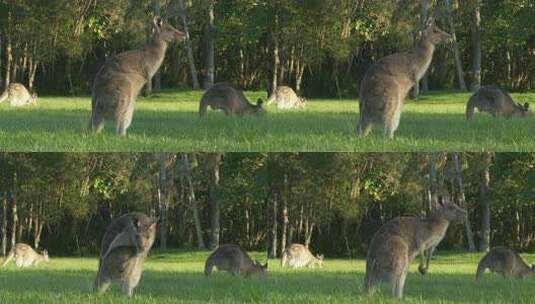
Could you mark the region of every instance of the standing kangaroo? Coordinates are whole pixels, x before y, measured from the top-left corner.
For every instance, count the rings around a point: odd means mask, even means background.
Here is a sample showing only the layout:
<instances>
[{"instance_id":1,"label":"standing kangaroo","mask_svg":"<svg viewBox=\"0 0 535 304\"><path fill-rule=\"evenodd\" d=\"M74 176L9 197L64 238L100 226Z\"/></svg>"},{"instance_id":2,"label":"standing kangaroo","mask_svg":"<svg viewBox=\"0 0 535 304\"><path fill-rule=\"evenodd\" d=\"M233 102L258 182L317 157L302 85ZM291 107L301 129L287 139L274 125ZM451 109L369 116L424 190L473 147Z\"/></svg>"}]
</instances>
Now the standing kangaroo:
<instances>
[{"instance_id":1,"label":"standing kangaroo","mask_svg":"<svg viewBox=\"0 0 535 304\"><path fill-rule=\"evenodd\" d=\"M445 203L427 218L423 220L415 216L407 216L394 218L382 226L375 234L370 244L366 261L366 272L364 282L364 289L366 293L371 294L379 283L383 282L390 285L393 296L402 298L406 278L410 263L416 256L420 255L419 271L424 275L427 271L434 249L444 237L451 221L462 219L466 216L466 211L452 203Z\"/></svg>"},{"instance_id":2,"label":"standing kangaroo","mask_svg":"<svg viewBox=\"0 0 535 304\"><path fill-rule=\"evenodd\" d=\"M153 24L154 32L148 44L142 48L118 54L106 61L95 77L92 93L92 113L89 127L95 132L100 132L104 126L104 120L113 120L116 124L116 131L118 135L124 136L132 120L135 101L141 89L152 77L156 73L163 61L168 44L176 40L185 40L185 34L166 23L161 18L156 17Z\"/></svg>"},{"instance_id":3,"label":"standing kangaroo","mask_svg":"<svg viewBox=\"0 0 535 304\"><path fill-rule=\"evenodd\" d=\"M124 215L114 220L107 228L102 241L100 254L98 271L94 286L95 290L100 294L104 293L109 287L113 280L119 280L122 285L122 290L125 295L129 297L133 296L133 289L138 285L142 272L143 261L148 254L151 248L155 238L156 228L156 221L141 213L133 212Z\"/></svg>"},{"instance_id":4,"label":"standing kangaroo","mask_svg":"<svg viewBox=\"0 0 535 304\"><path fill-rule=\"evenodd\" d=\"M226 271L231 273L235 276L240 275L247 277L254 275L265 275L267 272L268 264L262 265L257 260L253 261L245 251L239 246L231 244L226 244L218 247L207 259L205 265L205 276L208 277L210 276L214 267L221 271Z\"/></svg>"},{"instance_id":5,"label":"standing kangaroo","mask_svg":"<svg viewBox=\"0 0 535 304\"><path fill-rule=\"evenodd\" d=\"M473 120L474 112L476 108L481 112L486 112L490 114L494 117L502 116L506 118L509 118L513 116L523 118L528 118L532 116L532 112L529 108L528 102L523 105L514 102L510 95L502 91L499 87L490 85L492 86L483 86L470 97L466 107L466 116L468 120Z\"/></svg>"},{"instance_id":6,"label":"standing kangaroo","mask_svg":"<svg viewBox=\"0 0 535 304\"><path fill-rule=\"evenodd\" d=\"M257 104L255 105L249 103L249 102L241 90L227 83L217 83L211 87L208 91L205 92L201 99L199 109L199 115L201 118L206 116L208 106L214 110L223 110L227 116L235 115L242 116L245 114L259 114L263 113L262 103L263 104L262 99L258 99Z\"/></svg>"},{"instance_id":7,"label":"standing kangaroo","mask_svg":"<svg viewBox=\"0 0 535 304\"><path fill-rule=\"evenodd\" d=\"M514 278L535 277L535 264L529 267L520 256L519 254L508 248L503 246L499 246L491 249L479 262L476 274L476 281L479 281L487 268L492 272L502 274L504 278Z\"/></svg>"},{"instance_id":8,"label":"standing kangaroo","mask_svg":"<svg viewBox=\"0 0 535 304\"><path fill-rule=\"evenodd\" d=\"M359 101L360 119L357 130L362 137L368 135L374 124L383 124L385 135L392 139L399 124L403 102L410 89L423 77L431 62L436 45L451 38L449 34L444 32L430 22L416 47L407 52L396 53L381 59L366 72L361 83Z\"/></svg>"},{"instance_id":9,"label":"standing kangaroo","mask_svg":"<svg viewBox=\"0 0 535 304\"><path fill-rule=\"evenodd\" d=\"M282 255L281 262L281 267L285 267L287 265L293 268L309 267L313 267L317 266L322 267L323 265L324 256L320 255L314 256L307 247L301 244L292 244L291 246L285 249Z\"/></svg>"},{"instance_id":10,"label":"standing kangaroo","mask_svg":"<svg viewBox=\"0 0 535 304\"><path fill-rule=\"evenodd\" d=\"M3 262L2 267L8 264L12 259L18 267L36 266L42 262L49 263L49 258L47 250L43 250L41 254L37 252L30 246L26 244L22 243L17 243L11 250Z\"/></svg>"},{"instance_id":11,"label":"standing kangaroo","mask_svg":"<svg viewBox=\"0 0 535 304\"><path fill-rule=\"evenodd\" d=\"M4 102L7 99L11 106L23 106L29 104L35 104L37 99L37 93L31 93L27 90L25 86L19 83L11 83L6 89L0 97L0 103Z\"/></svg>"}]
</instances>

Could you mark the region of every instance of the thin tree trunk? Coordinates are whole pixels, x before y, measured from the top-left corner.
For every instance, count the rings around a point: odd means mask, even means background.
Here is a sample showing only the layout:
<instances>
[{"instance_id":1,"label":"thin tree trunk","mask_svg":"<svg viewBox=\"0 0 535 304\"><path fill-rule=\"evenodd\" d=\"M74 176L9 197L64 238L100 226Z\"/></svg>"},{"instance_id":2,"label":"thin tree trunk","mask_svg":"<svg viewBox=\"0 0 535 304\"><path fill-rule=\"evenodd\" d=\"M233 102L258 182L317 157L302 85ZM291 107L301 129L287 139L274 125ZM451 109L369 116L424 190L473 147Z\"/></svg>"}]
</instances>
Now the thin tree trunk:
<instances>
[{"instance_id":1,"label":"thin tree trunk","mask_svg":"<svg viewBox=\"0 0 535 304\"><path fill-rule=\"evenodd\" d=\"M463 69L461 57L459 47L456 36L455 28L453 20L452 11L451 0L446 0L445 3L446 9L446 13L450 29L450 34L452 35L454 54L457 74L457 78L459 83L459 89L462 91L466 91L466 86Z\"/></svg>"},{"instance_id":2,"label":"thin tree trunk","mask_svg":"<svg viewBox=\"0 0 535 304\"><path fill-rule=\"evenodd\" d=\"M286 173L284 175L284 195L282 199L283 205L282 215L283 217L283 224L281 238L281 254L286 249L288 237L287 238L289 220L288 215L288 197L289 193L288 188L288 177Z\"/></svg>"},{"instance_id":3,"label":"thin tree trunk","mask_svg":"<svg viewBox=\"0 0 535 304\"><path fill-rule=\"evenodd\" d=\"M211 172L209 188L209 198L208 198L211 209L211 230L210 249L214 249L219 246L220 234L220 202L218 192L219 192L220 172L220 164L222 155L219 153L210 153L209 158L210 168Z\"/></svg>"},{"instance_id":4,"label":"thin tree trunk","mask_svg":"<svg viewBox=\"0 0 535 304\"><path fill-rule=\"evenodd\" d=\"M192 210L195 227L196 234L198 243L198 249L203 250L207 250L203 238L203 233L199 213L197 202L195 196L189 163L187 152L182 154L184 176L185 176L186 180L188 189L188 201L189 205Z\"/></svg>"},{"instance_id":5,"label":"thin tree trunk","mask_svg":"<svg viewBox=\"0 0 535 304\"><path fill-rule=\"evenodd\" d=\"M273 47L272 52L273 60L272 73L271 84L269 88L270 90L268 95L271 95L277 89L278 83L278 75L280 62L279 53L279 49L278 28L278 15L276 12L274 18L274 23L271 35L272 35L272 39Z\"/></svg>"},{"instance_id":6,"label":"thin tree trunk","mask_svg":"<svg viewBox=\"0 0 535 304\"><path fill-rule=\"evenodd\" d=\"M480 251L484 252L488 250L490 245L490 207L491 203L490 190L490 174L489 169L491 164L492 156L490 153L486 152L482 155L483 169L481 173L480 191L481 209L481 230Z\"/></svg>"},{"instance_id":7,"label":"thin tree trunk","mask_svg":"<svg viewBox=\"0 0 535 304\"><path fill-rule=\"evenodd\" d=\"M12 214L11 239L11 248L15 248L14 247L16 243L17 229L18 220L17 207L17 201L13 193L11 193L12 210Z\"/></svg>"},{"instance_id":8,"label":"thin tree trunk","mask_svg":"<svg viewBox=\"0 0 535 304\"><path fill-rule=\"evenodd\" d=\"M307 233L305 237L305 244L304 244L306 248L309 248L311 241L311 239L315 225L316 224L312 222L309 226ZM308 220L307 221L308 223Z\"/></svg>"},{"instance_id":9,"label":"thin tree trunk","mask_svg":"<svg viewBox=\"0 0 535 304\"><path fill-rule=\"evenodd\" d=\"M215 64L214 60L215 54L215 48L214 25L214 18L215 20L214 11L214 0L209 0L208 9L208 21L205 27L206 49L206 70L207 72L204 85L205 90L207 90L213 86L215 77Z\"/></svg>"},{"instance_id":10,"label":"thin tree trunk","mask_svg":"<svg viewBox=\"0 0 535 304\"><path fill-rule=\"evenodd\" d=\"M183 0L178 0L179 13L182 23L184 32L186 36L186 41L185 41L188 60L190 69L190 73L192 81L193 89L198 91L200 88L197 71L194 58L188 24L186 12L186 8Z\"/></svg>"},{"instance_id":11,"label":"thin tree trunk","mask_svg":"<svg viewBox=\"0 0 535 304\"><path fill-rule=\"evenodd\" d=\"M426 29L427 24L428 20L428 0L420 0L420 37L421 37ZM426 72L423 76L420 82L421 82L419 89L419 91L424 93L429 91L428 84L428 73L426 70Z\"/></svg>"},{"instance_id":12,"label":"thin tree trunk","mask_svg":"<svg viewBox=\"0 0 535 304\"><path fill-rule=\"evenodd\" d=\"M159 68L158 70L155 74L152 79L153 81L153 87L150 89L155 89L156 91L161 90L161 73ZM152 5L155 16L161 16L161 10L160 1L158 0L152 0Z\"/></svg>"},{"instance_id":13,"label":"thin tree trunk","mask_svg":"<svg viewBox=\"0 0 535 304\"><path fill-rule=\"evenodd\" d=\"M278 220L277 213L278 215L278 193L275 193L272 199L272 223L271 232L272 238L271 251L269 255L270 258L276 258L277 256L277 242Z\"/></svg>"},{"instance_id":14,"label":"thin tree trunk","mask_svg":"<svg viewBox=\"0 0 535 304\"><path fill-rule=\"evenodd\" d=\"M455 177L459 190L459 205L464 208L467 208L465 200L465 193L461 167L460 161L458 153L453 153L453 158L455 170ZM464 222L466 236L468 243L468 248L469 252L475 252L476 250L472 229L471 228L469 216L467 215Z\"/></svg>"},{"instance_id":15,"label":"thin tree trunk","mask_svg":"<svg viewBox=\"0 0 535 304\"><path fill-rule=\"evenodd\" d=\"M167 178L166 161L168 157L167 153L162 153L158 154L159 170L158 197L159 207L159 212L160 220L159 227L160 233L159 237L160 249L167 249L167 233L166 235L167 227Z\"/></svg>"},{"instance_id":16,"label":"thin tree trunk","mask_svg":"<svg viewBox=\"0 0 535 304\"><path fill-rule=\"evenodd\" d=\"M8 196L6 191L5 190L3 194L2 213L2 245L1 243L2 249L2 255L6 257L7 249L7 204Z\"/></svg>"},{"instance_id":17,"label":"thin tree trunk","mask_svg":"<svg viewBox=\"0 0 535 304\"><path fill-rule=\"evenodd\" d=\"M479 89L481 85L481 59L482 55L481 38L481 31L480 24L481 20L480 11L480 0L475 0L474 9L472 13L472 24L471 28L472 38L473 64L472 62L473 74L473 79L472 83L471 88L474 91Z\"/></svg>"},{"instance_id":18,"label":"thin tree trunk","mask_svg":"<svg viewBox=\"0 0 535 304\"><path fill-rule=\"evenodd\" d=\"M6 31L6 58L7 56L5 75L4 79L5 83L5 87L7 90L7 88L11 82L11 68L13 61L12 47L10 34L8 31L10 30ZM8 24L11 20L11 15L9 12L8 17Z\"/></svg>"},{"instance_id":19,"label":"thin tree trunk","mask_svg":"<svg viewBox=\"0 0 535 304\"><path fill-rule=\"evenodd\" d=\"M427 212L429 212L433 210L437 207L438 203L438 196L437 177L436 166L438 157L436 153L431 153L429 161L429 181L430 199L429 206Z\"/></svg>"}]
</instances>

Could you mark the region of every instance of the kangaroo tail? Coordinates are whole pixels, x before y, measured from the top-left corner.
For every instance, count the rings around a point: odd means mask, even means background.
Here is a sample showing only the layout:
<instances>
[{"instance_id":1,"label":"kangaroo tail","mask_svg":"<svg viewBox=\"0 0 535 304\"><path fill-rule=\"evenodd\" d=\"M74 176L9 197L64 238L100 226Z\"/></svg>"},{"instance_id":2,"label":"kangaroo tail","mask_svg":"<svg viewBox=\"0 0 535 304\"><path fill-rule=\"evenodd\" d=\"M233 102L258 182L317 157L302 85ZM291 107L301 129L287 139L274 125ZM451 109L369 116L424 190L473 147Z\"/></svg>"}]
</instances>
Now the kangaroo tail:
<instances>
[{"instance_id":1,"label":"kangaroo tail","mask_svg":"<svg viewBox=\"0 0 535 304\"><path fill-rule=\"evenodd\" d=\"M1 96L0 94L0 103L5 102L3 101L7 100L8 96L8 90L6 89L2 94Z\"/></svg>"},{"instance_id":2,"label":"kangaroo tail","mask_svg":"<svg viewBox=\"0 0 535 304\"><path fill-rule=\"evenodd\" d=\"M488 267L488 254L483 257L483 258L479 263L477 268L476 275L476 281L480 281L481 278L485 271Z\"/></svg>"},{"instance_id":3,"label":"kangaroo tail","mask_svg":"<svg viewBox=\"0 0 535 304\"><path fill-rule=\"evenodd\" d=\"M215 264L214 260L212 256L211 256L206 260L205 267L204 271L205 277L209 277L211 275L213 268L215 265Z\"/></svg>"},{"instance_id":4,"label":"kangaroo tail","mask_svg":"<svg viewBox=\"0 0 535 304\"><path fill-rule=\"evenodd\" d=\"M4 260L1 266L2 267L3 267L7 264L13 259L14 255L14 251L12 249Z\"/></svg>"},{"instance_id":5,"label":"kangaroo tail","mask_svg":"<svg viewBox=\"0 0 535 304\"><path fill-rule=\"evenodd\" d=\"M475 108L478 98L474 94L469 100L466 106L466 116L467 120L472 120L474 115Z\"/></svg>"}]
</instances>

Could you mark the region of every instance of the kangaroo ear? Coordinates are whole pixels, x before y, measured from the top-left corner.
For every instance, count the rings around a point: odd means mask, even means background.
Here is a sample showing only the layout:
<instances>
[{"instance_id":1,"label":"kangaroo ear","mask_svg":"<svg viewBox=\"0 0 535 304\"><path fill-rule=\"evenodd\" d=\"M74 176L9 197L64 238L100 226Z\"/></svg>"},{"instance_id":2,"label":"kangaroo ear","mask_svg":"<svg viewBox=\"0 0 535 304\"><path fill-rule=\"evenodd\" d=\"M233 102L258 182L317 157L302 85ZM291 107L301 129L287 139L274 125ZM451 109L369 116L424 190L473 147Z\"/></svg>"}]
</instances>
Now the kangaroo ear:
<instances>
[{"instance_id":1,"label":"kangaroo ear","mask_svg":"<svg viewBox=\"0 0 535 304\"><path fill-rule=\"evenodd\" d=\"M131 221L127 227L122 231L116 235L114 239L110 243L106 251L102 256L102 258L106 258L110 253L114 249L118 247L134 247L137 249L139 246L136 239L137 231L138 233L137 227L140 223L138 221L136 225Z\"/></svg>"},{"instance_id":2,"label":"kangaroo ear","mask_svg":"<svg viewBox=\"0 0 535 304\"><path fill-rule=\"evenodd\" d=\"M159 32L161 30L163 23L163 19L161 17L157 16L155 16L153 20L153 24L155 29Z\"/></svg>"},{"instance_id":3,"label":"kangaroo ear","mask_svg":"<svg viewBox=\"0 0 535 304\"><path fill-rule=\"evenodd\" d=\"M526 111L527 110L529 109L529 103L525 102L527 103L524 103L524 107Z\"/></svg>"},{"instance_id":4,"label":"kangaroo ear","mask_svg":"<svg viewBox=\"0 0 535 304\"><path fill-rule=\"evenodd\" d=\"M257 106L262 106L263 102L262 98L258 98L257 102Z\"/></svg>"},{"instance_id":5,"label":"kangaroo ear","mask_svg":"<svg viewBox=\"0 0 535 304\"><path fill-rule=\"evenodd\" d=\"M426 24L426 29L428 29L434 26L435 24L435 18L432 16L430 16L427 21Z\"/></svg>"}]
</instances>

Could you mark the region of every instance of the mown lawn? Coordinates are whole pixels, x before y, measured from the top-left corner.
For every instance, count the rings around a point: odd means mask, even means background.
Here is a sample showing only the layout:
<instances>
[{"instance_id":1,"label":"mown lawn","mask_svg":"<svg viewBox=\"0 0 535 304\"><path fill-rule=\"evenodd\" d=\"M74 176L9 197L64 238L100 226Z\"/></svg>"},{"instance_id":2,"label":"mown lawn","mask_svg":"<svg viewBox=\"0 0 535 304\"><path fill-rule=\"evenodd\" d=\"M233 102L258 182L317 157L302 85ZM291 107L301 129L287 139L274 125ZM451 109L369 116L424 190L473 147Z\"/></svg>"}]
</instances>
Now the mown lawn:
<instances>
[{"instance_id":1,"label":"mown lawn","mask_svg":"<svg viewBox=\"0 0 535 304\"><path fill-rule=\"evenodd\" d=\"M476 114L476 120L470 123L465 120L464 111L469 93L434 93L422 97L417 101L408 101L404 108L400 126L394 140L385 139L380 128L367 138L360 138L355 135L355 128L358 117L358 105L356 100L310 100L306 110L279 111L273 106L267 106L268 113L262 117L229 118L220 112L210 112L206 120L199 119L197 112L201 92L185 91L166 91L138 101L133 123L126 138L120 138L114 135L115 126L108 124L103 134L95 135L86 132L90 113L90 97L41 97L38 105L24 108L12 108L5 104L0 104L0 151L165 151L260 151L269 152L292 151L495 151L535 151L535 119L493 119L487 114ZM517 101L535 103L535 92L522 94L512 94ZM247 92L248 97L253 100L266 94L259 92Z\"/></svg>"},{"instance_id":2,"label":"mown lawn","mask_svg":"<svg viewBox=\"0 0 535 304\"><path fill-rule=\"evenodd\" d=\"M0 303L168 303L351 303L399 303L391 298L386 290L370 297L362 296L361 287L364 273L365 263L364 259L352 260L339 260L327 259L324 269L280 269L279 261L271 260L269 266L269 273L265 278L247 279L233 277L226 273L217 273L207 280L203 275L204 260L208 253L194 252L173 252L161 253L153 252L145 265L145 271L133 299L128 300L120 294L120 288L116 285L105 295L99 296L92 293L91 288L97 265L96 258L53 258L49 264L30 269L19 270L12 264L0 271ZM481 254L442 253L435 257L427 275L422 276L416 271L417 265L413 264L406 283L404 303L532 303L535 296L535 280L505 280L500 276L487 274L479 284L474 281L474 274ZM535 254L524 256L528 262L535 262ZM254 255L262 261L260 253Z\"/></svg>"}]
</instances>

